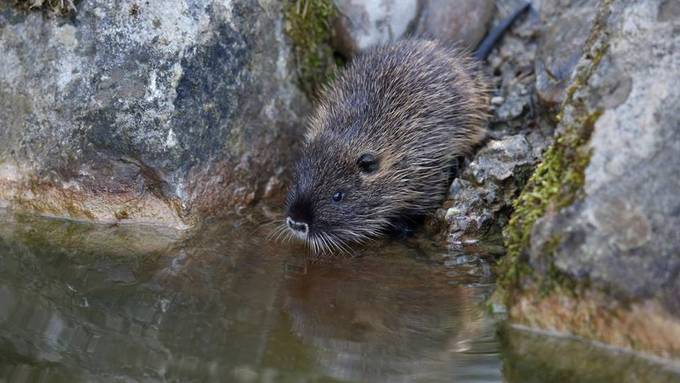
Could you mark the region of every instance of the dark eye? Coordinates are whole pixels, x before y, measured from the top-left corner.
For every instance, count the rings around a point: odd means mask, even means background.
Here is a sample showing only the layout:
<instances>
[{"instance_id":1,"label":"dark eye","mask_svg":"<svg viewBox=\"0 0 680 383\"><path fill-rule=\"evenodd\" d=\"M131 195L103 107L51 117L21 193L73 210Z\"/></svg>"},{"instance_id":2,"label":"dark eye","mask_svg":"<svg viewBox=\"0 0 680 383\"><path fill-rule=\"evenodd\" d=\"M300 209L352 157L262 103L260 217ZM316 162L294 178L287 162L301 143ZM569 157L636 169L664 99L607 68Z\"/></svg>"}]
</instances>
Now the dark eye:
<instances>
[{"instance_id":1,"label":"dark eye","mask_svg":"<svg viewBox=\"0 0 680 383\"><path fill-rule=\"evenodd\" d=\"M378 158L374 154L366 153L361 155L357 161L357 165L362 173L370 174L378 170L379 164Z\"/></svg>"},{"instance_id":2,"label":"dark eye","mask_svg":"<svg viewBox=\"0 0 680 383\"><path fill-rule=\"evenodd\" d=\"M335 202L339 202L343 199L344 195L344 193L340 191L338 191L332 196L332 200Z\"/></svg>"}]
</instances>

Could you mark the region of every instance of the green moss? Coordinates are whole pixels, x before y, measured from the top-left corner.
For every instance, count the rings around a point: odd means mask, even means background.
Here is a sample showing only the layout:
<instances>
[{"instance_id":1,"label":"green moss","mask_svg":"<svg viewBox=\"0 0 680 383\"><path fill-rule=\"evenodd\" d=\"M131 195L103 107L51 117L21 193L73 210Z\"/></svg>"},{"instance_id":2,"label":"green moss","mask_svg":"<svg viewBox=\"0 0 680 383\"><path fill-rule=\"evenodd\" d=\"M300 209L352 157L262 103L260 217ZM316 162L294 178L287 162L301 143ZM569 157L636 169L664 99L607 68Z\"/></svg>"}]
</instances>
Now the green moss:
<instances>
[{"instance_id":1,"label":"green moss","mask_svg":"<svg viewBox=\"0 0 680 383\"><path fill-rule=\"evenodd\" d=\"M337 12L332 0L285 0L284 5L285 29L286 33L291 39L293 43L294 56L297 72L300 87L310 96L315 96L320 88L332 78L339 63L334 57L334 53L330 45L330 41L332 37L332 24Z\"/></svg>"},{"instance_id":2,"label":"green moss","mask_svg":"<svg viewBox=\"0 0 680 383\"><path fill-rule=\"evenodd\" d=\"M528 270L522 268L523 262L519 261L519 257L529 246L531 231L535 222L548 211L557 211L570 205L581 196L585 177L584 172L590 161L590 151L586 146L595 123L602 112L598 111L592 114L577 120L562 133L546 152L543 159L531 177L522 193L514 202L514 211L508 225L503 232L508 254L501 264L502 274L504 278L502 282L509 284L515 283L519 277ZM553 251L543 251L550 256L559 243L552 243Z\"/></svg>"},{"instance_id":3,"label":"green moss","mask_svg":"<svg viewBox=\"0 0 680 383\"><path fill-rule=\"evenodd\" d=\"M72 11L76 11L74 0L14 0L14 4L18 7L24 9L30 10L39 9L48 9L60 14L65 15Z\"/></svg>"},{"instance_id":4,"label":"green moss","mask_svg":"<svg viewBox=\"0 0 680 383\"><path fill-rule=\"evenodd\" d=\"M602 110L591 111L576 95L581 88L586 85L608 49L608 38L604 29L604 21L608 12L610 1L606 0L601 3L600 11L584 50L587 61L577 71L568 89L557 118L561 132L545 153L543 159L530 178L521 194L513 203L514 211L503 233L508 254L499 265L499 285L502 290L501 294L505 297L507 291L518 285L522 276L531 275L532 270L523 257L530 245L530 235L535 222L549 212L555 212L571 205L581 197L585 178L584 173L590 161L591 154L587 145L596 122L603 112ZM557 283L568 287L572 285L549 261L551 271L541 278L541 290L548 290ZM545 245L541 252L542 256L551 258L560 241L557 237Z\"/></svg>"}]
</instances>

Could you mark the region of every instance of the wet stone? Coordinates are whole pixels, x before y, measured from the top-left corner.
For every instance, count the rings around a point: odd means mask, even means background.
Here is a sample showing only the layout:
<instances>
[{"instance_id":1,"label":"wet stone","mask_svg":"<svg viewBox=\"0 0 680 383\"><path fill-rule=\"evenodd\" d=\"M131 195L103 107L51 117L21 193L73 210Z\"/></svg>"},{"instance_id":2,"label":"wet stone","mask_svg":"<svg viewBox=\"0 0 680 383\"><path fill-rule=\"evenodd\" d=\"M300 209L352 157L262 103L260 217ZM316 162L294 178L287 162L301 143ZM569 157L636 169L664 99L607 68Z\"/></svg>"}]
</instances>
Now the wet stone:
<instances>
[{"instance_id":1,"label":"wet stone","mask_svg":"<svg viewBox=\"0 0 680 383\"><path fill-rule=\"evenodd\" d=\"M585 341L561 337L545 337L537 334L508 327L502 330L501 338L508 348L505 361L508 362L508 374L519 382L533 381L539 376L540 381L547 382L576 383L587 382L620 382L628 380L633 376L639 381L652 383L675 382L678 378L674 372L673 364L657 364L645 359L619 353L603 353L601 347L594 346Z\"/></svg>"}]
</instances>

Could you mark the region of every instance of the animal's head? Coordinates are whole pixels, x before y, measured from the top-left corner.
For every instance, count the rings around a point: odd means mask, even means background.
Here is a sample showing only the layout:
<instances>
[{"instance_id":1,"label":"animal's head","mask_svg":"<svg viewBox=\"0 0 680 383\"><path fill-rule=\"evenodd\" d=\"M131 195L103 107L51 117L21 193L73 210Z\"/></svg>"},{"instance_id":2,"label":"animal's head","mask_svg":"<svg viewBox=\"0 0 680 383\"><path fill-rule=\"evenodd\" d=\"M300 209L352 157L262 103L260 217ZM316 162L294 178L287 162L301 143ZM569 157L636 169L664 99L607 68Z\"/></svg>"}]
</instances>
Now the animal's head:
<instances>
[{"instance_id":1,"label":"animal's head","mask_svg":"<svg viewBox=\"0 0 680 383\"><path fill-rule=\"evenodd\" d=\"M321 134L307 141L296 167L294 179L289 190L286 206L285 223L289 231L296 237L305 241L316 251L334 250L345 250L348 242L360 242L380 234L388 225L397 204L393 203L394 194L389 183L391 163L386 153L378 148L365 143L354 145L346 139L325 134Z\"/></svg>"}]
</instances>

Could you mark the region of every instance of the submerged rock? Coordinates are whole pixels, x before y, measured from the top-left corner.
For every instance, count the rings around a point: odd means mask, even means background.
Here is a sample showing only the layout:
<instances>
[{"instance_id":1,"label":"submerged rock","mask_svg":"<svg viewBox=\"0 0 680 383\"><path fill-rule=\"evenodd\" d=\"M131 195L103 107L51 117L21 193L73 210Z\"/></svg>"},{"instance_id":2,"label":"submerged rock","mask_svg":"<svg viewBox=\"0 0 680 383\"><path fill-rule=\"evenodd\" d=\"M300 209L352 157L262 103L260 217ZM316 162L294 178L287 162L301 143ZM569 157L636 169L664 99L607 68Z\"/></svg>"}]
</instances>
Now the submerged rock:
<instances>
[{"instance_id":1,"label":"submerged rock","mask_svg":"<svg viewBox=\"0 0 680 383\"><path fill-rule=\"evenodd\" d=\"M507 300L511 320L533 327L573 334L625 348L680 360L680 255L680 130L680 96L678 64L680 60L680 9L663 0L640 1L601 2L579 59L560 114L559 135L519 199L506 235L510 253L504 268Z\"/></svg>"},{"instance_id":2,"label":"submerged rock","mask_svg":"<svg viewBox=\"0 0 680 383\"><path fill-rule=\"evenodd\" d=\"M504 378L507 383L521 383L533 381L571 383L594 382L625 382L634 377L635 381L650 383L678 382L678 374L672 363L659 363L659 360L650 360L631 354L616 352L610 352L604 347L592 345L575 339L551 337L505 327L501 333L504 352Z\"/></svg>"},{"instance_id":3,"label":"submerged rock","mask_svg":"<svg viewBox=\"0 0 680 383\"><path fill-rule=\"evenodd\" d=\"M282 4L274 1L142 2L122 5L99 0L78 1L76 11L66 18L43 12L28 12L6 4L0 5L0 112L0 205L27 209L50 215L101 221L137 221L183 226L196 217L251 204L262 197L269 179L281 176L302 133L302 120L309 104L294 84L294 72L290 65L289 43L285 37Z\"/></svg>"}]
</instances>

